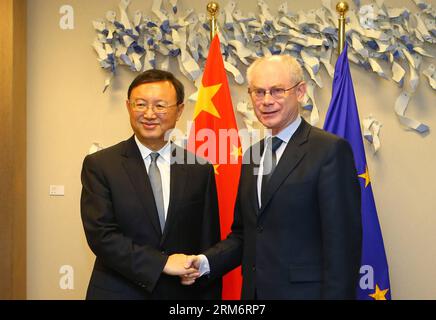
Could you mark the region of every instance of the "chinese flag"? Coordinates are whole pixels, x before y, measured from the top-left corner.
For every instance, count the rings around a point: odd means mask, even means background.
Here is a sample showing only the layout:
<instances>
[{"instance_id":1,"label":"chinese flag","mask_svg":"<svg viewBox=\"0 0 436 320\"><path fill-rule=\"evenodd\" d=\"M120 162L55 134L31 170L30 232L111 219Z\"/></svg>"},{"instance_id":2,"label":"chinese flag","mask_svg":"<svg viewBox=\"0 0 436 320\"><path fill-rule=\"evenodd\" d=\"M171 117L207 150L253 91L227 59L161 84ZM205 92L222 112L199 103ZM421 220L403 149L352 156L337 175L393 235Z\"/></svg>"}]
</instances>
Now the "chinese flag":
<instances>
[{"instance_id":1,"label":"chinese flag","mask_svg":"<svg viewBox=\"0 0 436 320\"><path fill-rule=\"evenodd\" d=\"M214 165L219 207L221 235L222 240L229 234L233 220L234 210L240 174L242 158L242 149L237 130L237 126L233 109L227 78L221 53L219 39L217 35L212 40L195 108L193 124L188 141L188 149L201 157L205 158ZM240 299L241 287L242 280L240 266L224 276L223 287L223 299Z\"/></svg>"}]
</instances>

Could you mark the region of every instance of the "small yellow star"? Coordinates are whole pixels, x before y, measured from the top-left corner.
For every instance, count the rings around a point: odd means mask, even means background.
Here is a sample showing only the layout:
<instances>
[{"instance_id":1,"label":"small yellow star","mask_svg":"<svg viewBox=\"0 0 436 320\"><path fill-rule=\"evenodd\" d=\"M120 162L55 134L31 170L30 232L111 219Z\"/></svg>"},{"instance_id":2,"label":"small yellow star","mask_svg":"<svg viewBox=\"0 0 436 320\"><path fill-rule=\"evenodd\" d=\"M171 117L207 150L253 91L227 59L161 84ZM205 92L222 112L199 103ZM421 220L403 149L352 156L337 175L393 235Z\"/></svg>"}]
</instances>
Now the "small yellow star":
<instances>
[{"instance_id":1,"label":"small yellow star","mask_svg":"<svg viewBox=\"0 0 436 320\"><path fill-rule=\"evenodd\" d=\"M194 115L193 119L195 120L198 115L203 111L207 112L216 117L220 119L220 116L216 108L216 107L212 101L212 99L216 94L219 90L222 84L212 85L213 86L204 87L202 83L199 89L197 101L195 105Z\"/></svg>"},{"instance_id":2,"label":"small yellow star","mask_svg":"<svg viewBox=\"0 0 436 320\"><path fill-rule=\"evenodd\" d=\"M371 297L375 300L386 300L385 294L386 295L389 289L381 290L380 289L378 285L376 283L376 289L374 293L369 295Z\"/></svg>"},{"instance_id":3,"label":"small yellow star","mask_svg":"<svg viewBox=\"0 0 436 320\"><path fill-rule=\"evenodd\" d=\"M213 164L214 169L214 173L217 175L219 175L218 168L220 165L218 164L214 165Z\"/></svg>"},{"instance_id":4,"label":"small yellow star","mask_svg":"<svg viewBox=\"0 0 436 320\"><path fill-rule=\"evenodd\" d=\"M366 165L365 171L364 173L359 175L358 177L365 179L365 188L369 185L371 181L370 180L369 171L368 173L368 168Z\"/></svg>"},{"instance_id":5,"label":"small yellow star","mask_svg":"<svg viewBox=\"0 0 436 320\"><path fill-rule=\"evenodd\" d=\"M232 145L232 152L230 154L236 159L238 159L239 156L242 156L242 147L238 147L234 145Z\"/></svg>"}]
</instances>

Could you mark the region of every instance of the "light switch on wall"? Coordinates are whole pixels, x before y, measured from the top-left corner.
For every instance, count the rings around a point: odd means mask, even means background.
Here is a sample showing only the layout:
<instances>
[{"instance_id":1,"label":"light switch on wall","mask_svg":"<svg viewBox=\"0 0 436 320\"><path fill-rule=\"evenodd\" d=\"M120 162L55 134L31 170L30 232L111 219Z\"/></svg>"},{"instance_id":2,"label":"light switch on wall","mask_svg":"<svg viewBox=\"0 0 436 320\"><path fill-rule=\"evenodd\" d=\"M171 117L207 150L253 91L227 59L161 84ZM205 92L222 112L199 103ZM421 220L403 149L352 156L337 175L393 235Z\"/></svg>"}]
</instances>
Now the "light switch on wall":
<instances>
[{"instance_id":1,"label":"light switch on wall","mask_svg":"<svg viewBox=\"0 0 436 320\"><path fill-rule=\"evenodd\" d=\"M50 185L49 195L52 196L64 196L64 192L65 190L64 185Z\"/></svg>"}]
</instances>

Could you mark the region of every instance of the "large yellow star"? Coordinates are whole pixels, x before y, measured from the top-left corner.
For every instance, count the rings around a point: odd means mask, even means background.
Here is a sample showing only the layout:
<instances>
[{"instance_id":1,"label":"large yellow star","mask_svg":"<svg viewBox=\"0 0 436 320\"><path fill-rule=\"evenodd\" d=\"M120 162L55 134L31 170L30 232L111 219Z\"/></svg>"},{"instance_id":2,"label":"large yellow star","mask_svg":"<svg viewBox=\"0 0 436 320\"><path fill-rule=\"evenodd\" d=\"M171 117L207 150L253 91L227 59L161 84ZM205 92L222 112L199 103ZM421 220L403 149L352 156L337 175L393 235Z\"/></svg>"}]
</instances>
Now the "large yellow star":
<instances>
[{"instance_id":1,"label":"large yellow star","mask_svg":"<svg viewBox=\"0 0 436 320\"><path fill-rule=\"evenodd\" d=\"M207 112L216 117L221 118L217 110L215 105L213 104L212 99L219 90L222 84L212 85L213 86L204 87L202 83L199 89L197 101L195 106L194 115L194 121L198 115L203 111Z\"/></svg>"},{"instance_id":2,"label":"large yellow star","mask_svg":"<svg viewBox=\"0 0 436 320\"><path fill-rule=\"evenodd\" d=\"M368 173L368 168L366 165L365 171L364 173L359 175L358 177L365 179L365 188L369 185L371 181L370 180L369 171Z\"/></svg>"},{"instance_id":3,"label":"large yellow star","mask_svg":"<svg viewBox=\"0 0 436 320\"><path fill-rule=\"evenodd\" d=\"M214 170L215 175L219 175L218 168L220 165L218 164L214 165L213 164Z\"/></svg>"},{"instance_id":4,"label":"large yellow star","mask_svg":"<svg viewBox=\"0 0 436 320\"><path fill-rule=\"evenodd\" d=\"M242 156L242 147L238 147L234 145L232 145L232 152L230 154L236 159L238 159L239 156Z\"/></svg>"},{"instance_id":5,"label":"large yellow star","mask_svg":"<svg viewBox=\"0 0 436 320\"><path fill-rule=\"evenodd\" d=\"M375 300L386 300L386 295L389 289L381 290L380 289L378 285L376 283L376 289L374 293L369 295L371 297Z\"/></svg>"}]
</instances>

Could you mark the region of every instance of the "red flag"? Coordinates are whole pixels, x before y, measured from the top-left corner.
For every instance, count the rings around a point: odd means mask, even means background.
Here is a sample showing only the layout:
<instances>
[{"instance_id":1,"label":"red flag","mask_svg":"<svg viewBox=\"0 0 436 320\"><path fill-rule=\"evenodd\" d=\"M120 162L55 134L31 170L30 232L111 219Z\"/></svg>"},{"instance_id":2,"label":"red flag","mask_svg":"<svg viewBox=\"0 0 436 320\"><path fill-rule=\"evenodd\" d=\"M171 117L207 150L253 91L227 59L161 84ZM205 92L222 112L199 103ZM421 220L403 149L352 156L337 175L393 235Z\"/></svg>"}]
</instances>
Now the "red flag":
<instances>
[{"instance_id":1,"label":"red flag","mask_svg":"<svg viewBox=\"0 0 436 320\"><path fill-rule=\"evenodd\" d=\"M188 149L201 157L206 158L214 165L219 207L221 234L223 240L230 232L232 222L241 168L242 156L242 149L238 134L237 127L226 74L221 53L219 39L217 35L212 40L194 112L194 125L191 130L188 142ZM240 266L224 277L223 286L223 299L240 299L242 280Z\"/></svg>"}]
</instances>

